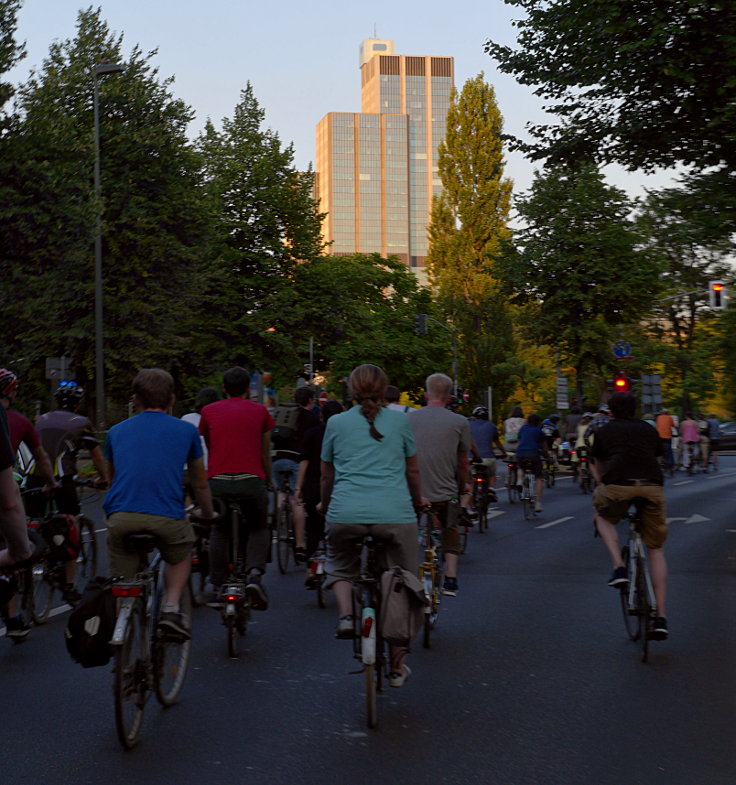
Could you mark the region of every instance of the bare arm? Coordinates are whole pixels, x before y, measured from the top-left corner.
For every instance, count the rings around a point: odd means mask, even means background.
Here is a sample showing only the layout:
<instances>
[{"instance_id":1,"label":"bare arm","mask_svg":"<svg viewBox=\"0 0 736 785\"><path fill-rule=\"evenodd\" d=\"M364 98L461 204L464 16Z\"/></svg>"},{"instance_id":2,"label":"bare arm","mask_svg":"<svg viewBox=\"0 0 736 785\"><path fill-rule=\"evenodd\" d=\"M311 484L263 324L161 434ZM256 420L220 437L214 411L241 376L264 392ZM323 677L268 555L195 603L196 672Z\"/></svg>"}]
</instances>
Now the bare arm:
<instances>
[{"instance_id":1,"label":"bare arm","mask_svg":"<svg viewBox=\"0 0 736 785\"><path fill-rule=\"evenodd\" d=\"M417 456L416 454L406 458L406 477L409 490L413 504L415 508L421 508L426 506L427 502L421 495L421 481L419 465Z\"/></svg>"},{"instance_id":2,"label":"bare arm","mask_svg":"<svg viewBox=\"0 0 736 785\"><path fill-rule=\"evenodd\" d=\"M25 514L19 490L13 476L12 466L0 471L0 530L3 534L7 543L7 549L0 551L0 566L8 566L30 556L31 548L28 540Z\"/></svg>"},{"instance_id":3,"label":"bare arm","mask_svg":"<svg viewBox=\"0 0 736 785\"><path fill-rule=\"evenodd\" d=\"M109 481L106 463L101 449L99 445L98 445L91 449L91 458L101 480L107 484Z\"/></svg>"},{"instance_id":4,"label":"bare arm","mask_svg":"<svg viewBox=\"0 0 736 785\"><path fill-rule=\"evenodd\" d=\"M203 456L188 461L188 467L189 475L196 501L200 507L204 518L211 518L218 517L214 514L210 489L207 480Z\"/></svg>"},{"instance_id":5,"label":"bare arm","mask_svg":"<svg viewBox=\"0 0 736 785\"><path fill-rule=\"evenodd\" d=\"M46 478L48 483L51 487L55 487L57 485L50 459L44 448L39 445L32 450L33 455L42 475Z\"/></svg>"}]
</instances>

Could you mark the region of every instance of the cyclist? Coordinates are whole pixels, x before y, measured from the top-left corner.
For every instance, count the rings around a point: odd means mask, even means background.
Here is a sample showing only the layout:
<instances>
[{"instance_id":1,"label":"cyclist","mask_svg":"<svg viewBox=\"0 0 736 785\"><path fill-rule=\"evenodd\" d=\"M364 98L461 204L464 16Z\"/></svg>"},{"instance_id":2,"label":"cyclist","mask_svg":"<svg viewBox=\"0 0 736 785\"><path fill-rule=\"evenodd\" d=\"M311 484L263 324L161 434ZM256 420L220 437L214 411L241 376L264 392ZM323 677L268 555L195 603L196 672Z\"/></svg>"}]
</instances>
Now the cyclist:
<instances>
[{"instance_id":1,"label":"cyclist","mask_svg":"<svg viewBox=\"0 0 736 785\"><path fill-rule=\"evenodd\" d=\"M518 441L518 432L526 423L522 408L518 405L513 407L508 417L504 422L504 444L508 450L513 451Z\"/></svg>"},{"instance_id":2,"label":"cyclist","mask_svg":"<svg viewBox=\"0 0 736 785\"><path fill-rule=\"evenodd\" d=\"M576 427L576 430L572 444L574 445L575 451L571 459L574 473L573 478L579 481L580 477L580 462L579 449L587 450L584 438L587 429L594 416L591 412L584 412L581 416Z\"/></svg>"},{"instance_id":3,"label":"cyclist","mask_svg":"<svg viewBox=\"0 0 736 785\"><path fill-rule=\"evenodd\" d=\"M356 407L330 418L327 422L321 454L322 471L320 508L327 520L328 561L326 586L332 586L338 606L339 614L336 638L354 638L355 622L352 611L352 581L359 575L360 551L355 547L368 535L385 541L383 556L387 567L399 566L416 574L418 567L416 509L427 505L421 494L418 463L412 431L407 416L383 407L387 377L376 365L364 364L355 368L350 375L349 386ZM404 662L408 649L404 646L392 646L389 684L393 687L402 687L412 672Z\"/></svg>"},{"instance_id":4,"label":"cyclist","mask_svg":"<svg viewBox=\"0 0 736 785\"><path fill-rule=\"evenodd\" d=\"M0 552L0 567L7 567L31 556L31 548L27 533L26 520L18 486L13 477L13 468L15 457L9 438L5 408L0 406L0 533L5 541L5 546Z\"/></svg>"},{"instance_id":5,"label":"cyclist","mask_svg":"<svg viewBox=\"0 0 736 785\"><path fill-rule=\"evenodd\" d=\"M300 463L295 489L297 501L302 504L306 513L306 550L308 559L318 549L324 537L324 517L317 509L321 496L321 472L320 455L327 421L333 416L343 411L342 405L337 400L328 400L321 408L321 424L307 430L304 435L303 444L303 457ZM311 588L313 576L308 575L306 585Z\"/></svg>"},{"instance_id":6,"label":"cyclist","mask_svg":"<svg viewBox=\"0 0 736 785\"><path fill-rule=\"evenodd\" d=\"M199 423L201 419L201 411L207 404L222 400L222 394L216 387L203 387L197 394L194 406L194 411L183 415L181 419L192 424L195 428L199 428ZM201 442L203 449L203 455L205 470L207 467L207 447L203 437L201 437Z\"/></svg>"},{"instance_id":7,"label":"cyclist","mask_svg":"<svg viewBox=\"0 0 736 785\"><path fill-rule=\"evenodd\" d=\"M542 421L541 427L545 437L548 453L552 458L553 462L556 468L556 460L557 446L560 440L560 431L559 429L560 415L554 414Z\"/></svg>"},{"instance_id":8,"label":"cyclist","mask_svg":"<svg viewBox=\"0 0 736 785\"><path fill-rule=\"evenodd\" d=\"M700 434L698 425L691 413L687 412L680 426L680 431L682 450L682 465L685 469L689 469L691 462L690 449L692 449L692 459L696 461L699 455Z\"/></svg>"},{"instance_id":9,"label":"cyclist","mask_svg":"<svg viewBox=\"0 0 736 785\"><path fill-rule=\"evenodd\" d=\"M295 496L296 480L301 458L304 434L309 429L320 425L319 416L313 412L314 400L314 391L305 386L297 389L294 394L294 400L298 408L296 423L294 428L276 428L272 436L272 444L275 451L272 464L273 482L277 490L281 488L283 477L288 476L289 480L294 527L295 545L294 557L296 563L304 563L307 559L307 551L305 545L305 509ZM283 503L283 495L279 493L277 504Z\"/></svg>"},{"instance_id":10,"label":"cyclist","mask_svg":"<svg viewBox=\"0 0 736 785\"><path fill-rule=\"evenodd\" d=\"M666 613L667 568L663 547L667 534L662 472L657 458L663 454L663 446L655 428L635 418L636 398L631 392L614 393L609 400L613 419L606 427L598 432L592 449L596 461L591 467L598 484L593 496L596 527L612 559L613 569L608 585L618 589L629 582L621 556L616 524L627 512L632 500L637 497L648 499L643 512L643 538L649 553L653 587L659 616L654 621L651 632L656 639L663 640L668 636Z\"/></svg>"},{"instance_id":11,"label":"cyclist","mask_svg":"<svg viewBox=\"0 0 736 785\"><path fill-rule=\"evenodd\" d=\"M268 503L266 479L271 476L271 455L270 432L275 422L264 405L246 399L251 381L247 369L235 365L223 374L223 386L228 398L207 405L202 409L199 427L209 449L207 476L213 497L234 495L239 496L244 525L240 542L247 542L247 565L248 575L246 589L254 609L265 611L268 607L268 596L262 578L269 560L271 544L267 518ZM214 594L208 603L212 607L220 607L219 597L220 587L227 574L227 565L230 521L226 518L216 521L210 539L210 551L211 581Z\"/></svg>"},{"instance_id":12,"label":"cyclist","mask_svg":"<svg viewBox=\"0 0 736 785\"><path fill-rule=\"evenodd\" d=\"M425 384L427 406L409 413L408 418L416 442L421 479L422 495L429 500L442 526L442 548L445 559L445 575L443 594L455 597L459 589L457 579L459 556L462 551L462 545L458 524L460 509L460 497L471 489L468 483L468 453L471 449L470 427L466 418L445 408L451 397L452 379L440 372L427 377Z\"/></svg>"},{"instance_id":13,"label":"cyclist","mask_svg":"<svg viewBox=\"0 0 736 785\"><path fill-rule=\"evenodd\" d=\"M708 471L708 466L711 449L710 448L710 428L707 419L703 413L698 413L696 421L697 422L700 437L699 444L700 453L702 458L702 465L704 473Z\"/></svg>"},{"instance_id":14,"label":"cyclist","mask_svg":"<svg viewBox=\"0 0 736 785\"><path fill-rule=\"evenodd\" d=\"M718 454L720 438L720 423L714 414L711 414L707 420L709 431L709 445L713 468L717 471L718 465Z\"/></svg>"},{"instance_id":15,"label":"cyclist","mask_svg":"<svg viewBox=\"0 0 736 785\"><path fill-rule=\"evenodd\" d=\"M75 516L80 515L81 509L75 482L78 454L81 449L87 449L98 473L95 485L100 488L108 487L107 471L102 451L90 420L78 413L86 395L84 389L76 384L60 385L54 394L58 409L41 415L35 423L41 442L53 465L55 474L60 480L60 487L56 493L56 501L59 512ZM80 594L73 586L76 562L72 559L66 563L66 584L62 589L62 597L66 602L75 603L80 599ZM37 465L29 476L29 487L42 487L44 480ZM31 509L31 514L43 514L43 509Z\"/></svg>"},{"instance_id":16,"label":"cyclist","mask_svg":"<svg viewBox=\"0 0 736 785\"><path fill-rule=\"evenodd\" d=\"M412 406L399 404L400 396L401 394L399 388L393 385L388 385L386 388L385 398L386 404L386 408L395 410L407 413L413 410Z\"/></svg>"},{"instance_id":17,"label":"cyclist","mask_svg":"<svg viewBox=\"0 0 736 785\"><path fill-rule=\"evenodd\" d=\"M516 453L520 468L535 475L535 483L536 499L535 512L541 513L543 511L542 504L542 496L544 488L544 479L542 459L543 457L546 461L548 457L546 437L541 427L541 417L534 413L529 415L526 423L518 432L519 439Z\"/></svg>"},{"instance_id":18,"label":"cyclist","mask_svg":"<svg viewBox=\"0 0 736 785\"><path fill-rule=\"evenodd\" d=\"M495 502L497 500L494 488L496 480L496 460L494 444L498 449L504 459L507 455L506 450L501 443L499 432L495 424L489 421L489 413L487 408L483 406L475 406L468 421L472 439L476 446L479 458L487 468L489 485L488 494L489 501Z\"/></svg>"},{"instance_id":19,"label":"cyclist","mask_svg":"<svg viewBox=\"0 0 736 785\"><path fill-rule=\"evenodd\" d=\"M577 427L582 416L580 407L574 404L571 408L565 420L564 425L563 439L568 441L573 446L577 437Z\"/></svg>"},{"instance_id":20,"label":"cyclist","mask_svg":"<svg viewBox=\"0 0 736 785\"><path fill-rule=\"evenodd\" d=\"M182 490L185 462L188 468L190 480L203 517L213 519L215 515L204 469L202 449L197 428L168 414L175 398L173 377L165 370L155 368L140 370L133 382L133 398L138 414L113 426L108 433L105 452L112 484L103 504L107 517L107 542L109 571L112 576L136 577L139 555L127 551L122 544L125 534L143 531L155 534L166 566L165 574L166 596L158 624L163 631L185 639L191 636L191 620L180 611L180 598L187 585L191 566L191 550L196 537L185 515Z\"/></svg>"},{"instance_id":21,"label":"cyclist","mask_svg":"<svg viewBox=\"0 0 736 785\"><path fill-rule=\"evenodd\" d=\"M664 453L665 466L668 471L672 471L675 464L672 443L673 434L677 432L675 421L666 408L662 408L657 415L655 421L655 426L663 447Z\"/></svg>"}]
</instances>

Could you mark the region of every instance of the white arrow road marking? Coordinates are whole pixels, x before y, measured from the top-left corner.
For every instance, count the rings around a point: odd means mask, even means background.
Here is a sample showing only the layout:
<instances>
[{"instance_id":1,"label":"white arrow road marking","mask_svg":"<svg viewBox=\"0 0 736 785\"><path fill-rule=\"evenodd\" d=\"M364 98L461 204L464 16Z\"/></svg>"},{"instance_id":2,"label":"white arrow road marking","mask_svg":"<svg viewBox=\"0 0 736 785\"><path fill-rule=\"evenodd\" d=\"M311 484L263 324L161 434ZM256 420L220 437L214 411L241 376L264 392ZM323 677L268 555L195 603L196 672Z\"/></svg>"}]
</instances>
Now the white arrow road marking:
<instances>
[{"instance_id":1,"label":"white arrow road marking","mask_svg":"<svg viewBox=\"0 0 736 785\"><path fill-rule=\"evenodd\" d=\"M699 523L708 522L712 519L705 517L698 514L694 514L687 519L686 518L685 524Z\"/></svg>"},{"instance_id":2,"label":"white arrow road marking","mask_svg":"<svg viewBox=\"0 0 736 785\"><path fill-rule=\"evenodd\" d=\"M495 509L491 509L488 514L488 519L490 520L500 516L501 515L505 514L506 510Z\"/></svg>"},{"instance_id":3,"label":"white arrow road marking","mask_svg":"<svg viewBox=\"0 0 736 785\"><path fill-rule=\"evenodd\" d=\"M668 525L676 521L687 521L687 518L681 517L670 517L672 518L667 518L666 521Z\"/></svg>"},{"instance_id":4,"label":"white arrow road marking","mask_svg":"<svg viewBox=\"0 0 736 785\"><path fill-rule=\"evenodd\" d=\"M568 516L561 518L545 524L534 527L538 529L543 529L554 526L561 523L565 522L574 518L574 516Z\"/></svg>"}]
</instances>

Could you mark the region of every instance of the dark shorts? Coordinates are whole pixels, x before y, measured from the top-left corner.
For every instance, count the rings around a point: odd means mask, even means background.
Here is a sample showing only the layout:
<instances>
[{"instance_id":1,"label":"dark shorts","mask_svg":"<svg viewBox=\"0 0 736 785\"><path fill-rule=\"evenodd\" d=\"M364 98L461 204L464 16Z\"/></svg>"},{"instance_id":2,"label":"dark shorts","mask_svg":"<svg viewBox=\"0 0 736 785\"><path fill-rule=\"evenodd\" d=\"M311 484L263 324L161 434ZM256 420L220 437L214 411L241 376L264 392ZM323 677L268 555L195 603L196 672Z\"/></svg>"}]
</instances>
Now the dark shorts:
<instances>
[{"instance_id":1,"label":"dark shorts","mask_svg":"<svg viewBox=\"0 0 736 785\"><path fill-rule=\"evenodd\" d=\"M461 534L458 526L459 516L461 511L459 503L452 503L448 501L441 502L431 502L432 512L439 520L442 531L442 548L445 553L461 555L463 551Z\"/></svg>"},{"instance_id":2,"label":"dark shorts","mask_svg":"<svg viewBox=\"0 0 736 785\"><path fill-rule=\"evenodd\" d=\"M719 450L720 444L720 440L711 438L710 440L709 449L711 453L713 453Z\"/></svg>"},{"instance_id":3,"label":"dark shorts","mask_svg":"<svg viewBox=\"0 0 736 785\"><path fill-rule=\"evenodd\" d=\"M526 472L530 472L537 477L542 477L543 473L542 460L540 456L528 457L517 457L518 466Z\"/></svg>"}]
</instances>

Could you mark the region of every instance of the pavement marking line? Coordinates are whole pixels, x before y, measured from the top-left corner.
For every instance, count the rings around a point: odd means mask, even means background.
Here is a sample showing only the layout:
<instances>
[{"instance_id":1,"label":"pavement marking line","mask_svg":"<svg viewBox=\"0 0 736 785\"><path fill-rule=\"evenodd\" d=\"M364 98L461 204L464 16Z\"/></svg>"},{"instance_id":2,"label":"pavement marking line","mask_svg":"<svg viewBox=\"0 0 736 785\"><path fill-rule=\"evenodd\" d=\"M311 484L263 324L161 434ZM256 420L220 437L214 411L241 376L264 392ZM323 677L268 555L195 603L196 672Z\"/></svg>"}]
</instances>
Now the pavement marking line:
<instances>
[{"instance_id":1,"label":"pavement marking line","mask_svg":"<svg viewBox=\"0 0 736 785\"><path fill-rule=\"evenodd\" d=\"M710 480L713 479L717 479L721 477L731 476L736 475L736 471L732 471L730 472L725 472L721 473L717 472L709 472L706 479Z\"/></svg>"},{"instance_id":2,"label":"pavement marking line","mask_svg":"<svg viewBox=\"0 0 736 785\"><path fill-rule=\"evenodd\" d=\"M552 521L548 523L534 527L538 529L543 529L548 528L567 521L572 520L575 516L567 516L562 518Z\"/></svg>"},{"instance_id":3,"label":"pavement marking line","mask_svg":"<svg viewBox=\"0 0 736 785\"><path fill-rule=\"evenodd\" d=\"M684 480L677 482L673 483L674 486L679 486L692 483L695 480Z\"/></svg>"},{"instance_id":4,"label":"pavement marking line","mask_svg":"<svg viewBox=\"0 0 736 785\"><path fill-rule=\"evenodd\" d=\"M508 511L504 510L501 510L491 509L488 513L488 519L491 520L504 514Z\"/></svg>"}]
</instances>

